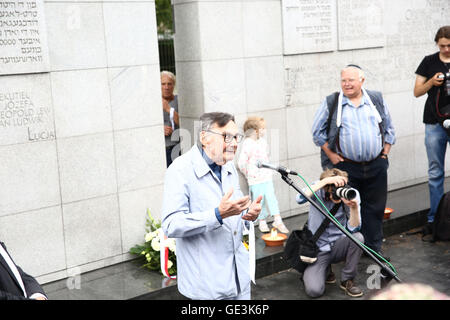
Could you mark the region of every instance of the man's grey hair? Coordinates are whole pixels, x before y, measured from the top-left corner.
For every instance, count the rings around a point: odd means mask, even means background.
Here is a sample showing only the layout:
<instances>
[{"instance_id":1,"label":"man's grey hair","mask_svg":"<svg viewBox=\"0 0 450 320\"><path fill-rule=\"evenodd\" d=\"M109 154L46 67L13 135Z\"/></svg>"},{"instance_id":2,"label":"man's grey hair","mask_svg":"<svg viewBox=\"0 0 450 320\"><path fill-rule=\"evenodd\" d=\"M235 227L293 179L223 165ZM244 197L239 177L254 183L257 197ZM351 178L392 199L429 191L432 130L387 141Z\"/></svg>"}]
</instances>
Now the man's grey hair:
<instances>
[{"instance_id":1,"label":"man's grey hair","mask_svg":"<svg viewBox=\"0 0 450 320\"><path fill-rule=\"evenodd\" d=\"M165 71L165 70L160 73L161 78L163 75L167 76L171 79L172 79L174 86L176 83L176 78L175 74L169 71Z\"/></svg>"},{"instance_id":2,"label":"man's grey hair","mask_svg":"<svg viewBox=\"0 0 450 320\"><path fill-rule=\"evenodd\" d=\"M200 131L206 131L210 130L213 125L215 124L220 128L225 126L231 121L235 121L235 120L234 116L228 113L218 112L212 112L208 113L204 113L200 118Z\"/></svg>"},{"instance_id":3,"label":"man's grey hair","mask_svg":"<svg viewBox=\"0 0 450 320\"><path fill-rule=\"evenodd\" d=\"M353 64L349 64L341 70L341 75L343 71L347 69L354 69L358 71L359 79L361 82L365 77L365 76L364 72L361 67L358 66Z\"/></svg>"}]
</instances>

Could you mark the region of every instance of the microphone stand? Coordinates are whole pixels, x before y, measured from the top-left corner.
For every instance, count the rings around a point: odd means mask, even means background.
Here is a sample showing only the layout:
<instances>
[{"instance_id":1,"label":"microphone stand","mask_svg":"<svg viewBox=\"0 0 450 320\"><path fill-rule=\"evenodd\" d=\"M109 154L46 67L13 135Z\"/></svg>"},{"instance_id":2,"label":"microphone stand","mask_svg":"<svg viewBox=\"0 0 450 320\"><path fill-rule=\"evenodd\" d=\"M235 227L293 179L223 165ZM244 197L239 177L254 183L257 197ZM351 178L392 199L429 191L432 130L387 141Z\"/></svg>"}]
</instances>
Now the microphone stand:
<instances>
[{"instance_id":1,"label":"microphone stand","mask_svg":"<svg viewBox=\"0 0 450 320\"><path fill-rule=\"evenodd\" d=\"M357 240L353 236L353 235L335 221L316 203L310 198L306 196L304 192L299 188L295 184L288 176L287 172L279 172L282 178L288 185L292 187L306 199L312 205L323 215L331 222L352 241L370 257L376 263L381 267L380 275L382 284L386 285L393 279L400 283L402 282L394 272L386 264L382 262Z\"/></svg>"}]
</instances>

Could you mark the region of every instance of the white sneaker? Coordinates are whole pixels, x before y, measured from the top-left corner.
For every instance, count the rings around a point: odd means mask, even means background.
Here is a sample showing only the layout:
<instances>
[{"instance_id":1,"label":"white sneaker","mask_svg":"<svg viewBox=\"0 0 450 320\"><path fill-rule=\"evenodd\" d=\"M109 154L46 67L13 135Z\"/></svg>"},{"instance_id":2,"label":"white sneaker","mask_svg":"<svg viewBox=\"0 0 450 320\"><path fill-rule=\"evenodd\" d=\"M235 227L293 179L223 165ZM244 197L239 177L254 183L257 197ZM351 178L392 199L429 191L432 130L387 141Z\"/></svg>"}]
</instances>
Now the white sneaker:
<instances>
[{"instance_id":1,"label":"white sneaker","mask_svg":"<svg viewBox=\"0 0 450 320\"><path fill-rule=\"evenodd\" d=\"M272 226L276 228L282 233L289 233L289 231L282 221L280 222L274 221L272 225Z\"/></svg>"},{"instance_id":2,"label":"white sneaker","mask_svg":"<svg viewBox=\"0 0 450 320\"><path fill-rule=\"evenodd\" d=\"M270 230L268 226L266 221L264 220L260 220L259 222L259 226L258 226L260 231L263 233L269 232Z\"/></svg>"}]
</instances>

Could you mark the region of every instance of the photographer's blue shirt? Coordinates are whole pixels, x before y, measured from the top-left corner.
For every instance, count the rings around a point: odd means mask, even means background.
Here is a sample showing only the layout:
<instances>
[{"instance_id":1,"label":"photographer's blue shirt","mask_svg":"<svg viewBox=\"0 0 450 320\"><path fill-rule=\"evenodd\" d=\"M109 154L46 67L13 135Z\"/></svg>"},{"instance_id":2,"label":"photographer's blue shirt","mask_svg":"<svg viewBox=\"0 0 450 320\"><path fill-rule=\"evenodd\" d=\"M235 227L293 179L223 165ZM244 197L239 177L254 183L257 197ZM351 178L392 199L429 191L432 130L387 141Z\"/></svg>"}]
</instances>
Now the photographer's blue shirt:
<instances>
[{"instance_id":1,"label":"photographer's blue shirt","mask_svg":"<svg viewBox=\"0 0 450 320\"><path fill-rule=\"evenodd\" d=\"M346 236L332 223L330 223L316 243L320 251L331 251L331 248L337 240L344 236ZM349 225L347 215L349 211L348 207L344 205L340 206L337 212L334 216L342 226L352 233L359 231L361 226L360 203L361 201L359 192L355 189L357 195L356 200L358 204L358 211L360 224L356 227L352 227ZM314 234L317 230L325 218L321 212L311 205L308 217L308 229ZM322 188L315 192L330 212L335 203L329 200L325 200L325 192ZM308 201L299 193L296 198L297 203L302 204ZM311 199L321 207L321 205L313 195Z\"/></svg>"},{"instance_id":2,"label":"photographer's blue shirt","mask_svg":"<svg viewBox=\"0 0 450 320\"><path fill-rule=\"evenodd\" d=\"M177 254L177 282L180 293L191 299L227 299L236 297L240 293L246 293L250 288L249 253L241 241L246 220L242 220L242 214L229 217L220 222L216 214L216 209L223 196L232 187L234 191L230 199L237 199L243 196L239 184L238 174L232 160L221 166L221 180L217 177L203 156L200 150L195 144L189 151L176 159L167 170L165 176L162 215L162 229L168 238L176 238Z\"/></svg>"}]
</instances>

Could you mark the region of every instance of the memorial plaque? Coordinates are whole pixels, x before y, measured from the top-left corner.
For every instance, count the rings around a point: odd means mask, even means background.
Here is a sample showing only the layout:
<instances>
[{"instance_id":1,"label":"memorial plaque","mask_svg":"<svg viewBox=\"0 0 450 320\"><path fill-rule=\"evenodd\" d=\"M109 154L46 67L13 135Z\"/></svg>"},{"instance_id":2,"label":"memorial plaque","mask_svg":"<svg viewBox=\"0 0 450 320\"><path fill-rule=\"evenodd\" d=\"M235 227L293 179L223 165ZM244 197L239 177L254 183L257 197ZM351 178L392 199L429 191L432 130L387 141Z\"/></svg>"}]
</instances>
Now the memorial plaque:
<instances>
[{"instance_id":1,"label":"memorial plaque","mask_svg":"<svg viewBox=\"0 0 450 320\"><path fill-rule=\"evenodd\" d=\"M337 49L336 14L336 0L282 0L283 35L284 51L285 55L319 52L333 51Z\"/></svg>"},{"instance_id":2,"label":"memorial plaque","mask_svg":"<svg viewBox=\"0 0 450 320\"><path fill-rule=\"evenodd\" d=\"M345 50L367 48L380 47L385 46L386 42L385 34L383 25L384 5L384 0L338 0L338 42L339 50Z\"/></svg>"},{"instance_id":3,"label":"memorial plaque","mask_svg":"<svg viewBox=\"0 0 450 320\"><path fill-rule=\"evenodd\" d=\"M49 74L34 74L34 75L0 76L0 146L20 143L33 142L47 140L53 140L56 138L55 134L51 98L51 91Z\"/></svg>"},{"instance_id":4,"label":"memorial plaque","mask_svg":"<svg viewBox=\"0 0 450 320\"><path fill-rule=\"evenodd\" d=\"M30 73L45 72L49 71L49 64L47 40L45 24L44 9L44 5L43 0L29 0L19 1L15 0L3 1L0 0L0 75Z\"/></svg>"}]
</instances>

